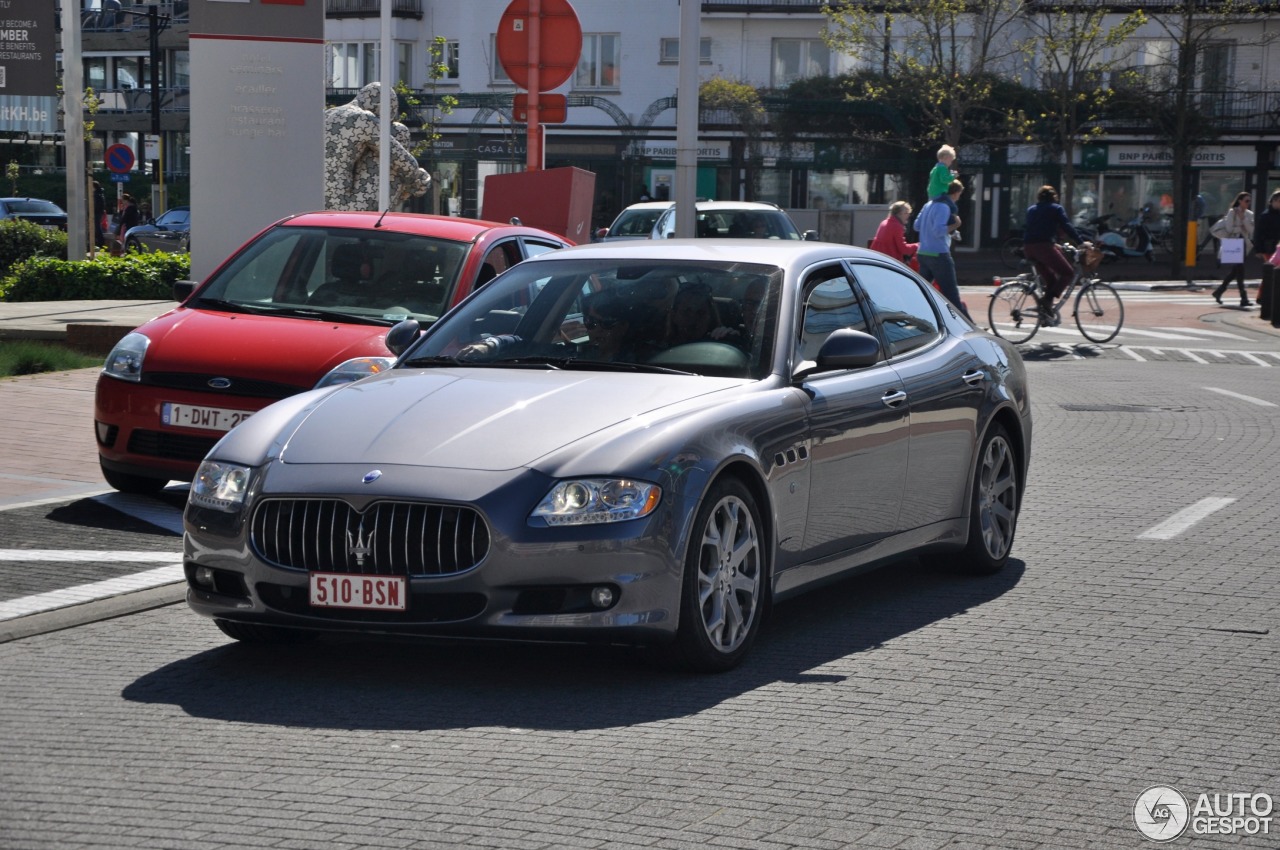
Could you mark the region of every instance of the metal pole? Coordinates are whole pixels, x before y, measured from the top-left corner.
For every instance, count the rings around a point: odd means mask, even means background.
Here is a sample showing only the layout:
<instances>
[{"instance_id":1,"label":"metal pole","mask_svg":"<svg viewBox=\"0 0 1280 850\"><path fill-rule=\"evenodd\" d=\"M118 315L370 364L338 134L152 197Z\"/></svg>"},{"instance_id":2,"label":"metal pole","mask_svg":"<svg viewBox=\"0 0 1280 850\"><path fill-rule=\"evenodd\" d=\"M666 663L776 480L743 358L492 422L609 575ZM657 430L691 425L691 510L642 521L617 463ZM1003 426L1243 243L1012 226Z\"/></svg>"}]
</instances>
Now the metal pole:
<instances>
[{"instance_id":1,"label":"metal pole","mask_svg":"<svg viewBox=\"0 0 1280 850\"><path fill-rule=\"evenodd\" d=\"M679 48L679 68L676 117L676 170L675 181L676 223L675 236L683 238L695 236L698 127L698 72L700 52L700 19L701 3L696 0L681 0Z\"/></svg>"},{"instance_id":2,"label":"metal pole","mask_svg":"<svg viewBox=\"0 0 1280 850\"><path fill-rule=\"evenodd\" d=\"M390 194L391 130L392 116L391 99L394 85L393 74L393 58L391 34L392 23L391 8L392 4L391 0L381 0L381 74L379 121L379 192L378 209L384 211L390 208Z\"/></svg>"},{"instance_id":3,"label":"metal pole","mask_svg":"<svg viewBox=\"0 0 1280 850\"><path fill-rule=\"evenodd\" d=\"M153 198L152 209L153 216L163 212L165 201L163 169L160 98L161 100L160 73L162 59L158 41L159 33L159 15L157 6L151 4L147 10L149 38L151 106L151 133L156 138L157 152L157 159L152 160L152 175L158 186L158 191ZM143 150L145 154L146 147L144 142Z\"/></svg>"},{"instance_id":4,"label":"metal pole","mask_svg":"<svg viewBox=\"0 0 1280 850\"><path fill-rule=\"evenodd\" d=\"M540 123L540 100L541 82L540 78L541 4L540 0L529 0L529 19L527 29L527 41L528 71L526 169L530 172L542 170L544 162L543 155L542 135Z\"/></svg>"},{"instance_id":5,"label":"metal pole","mask_svg":"<svg viewBox=\"0 0 1280 850\"><path fill-rule=\"evenodd\" d=\"M86 256L89 233L86 229L88 214L86 210L86 170L87 158L85 154L83 106L83 70L81 45L80 4L64 0L62 7L63 93L64 128L68 224L68 260L80 260Z\"/></svg>"}]
</instances>

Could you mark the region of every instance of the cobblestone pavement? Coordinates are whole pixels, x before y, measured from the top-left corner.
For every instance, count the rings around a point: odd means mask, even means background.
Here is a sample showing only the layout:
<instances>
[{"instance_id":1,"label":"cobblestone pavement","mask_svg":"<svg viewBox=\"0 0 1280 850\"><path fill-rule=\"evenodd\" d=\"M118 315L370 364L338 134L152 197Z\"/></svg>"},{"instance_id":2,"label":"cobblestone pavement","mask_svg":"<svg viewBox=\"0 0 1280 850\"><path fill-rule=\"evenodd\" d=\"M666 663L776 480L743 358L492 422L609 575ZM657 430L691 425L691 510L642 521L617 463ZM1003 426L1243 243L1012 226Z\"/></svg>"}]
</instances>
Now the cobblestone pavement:
<instances>
[{"instance_id":1,"label":"cobblestone pavement","mask_svg":"<svg viewBox=\"0 0 1280 850\"><path fill-rule=\"evenodd\" d=\"M1277 525L1277 411L1280 383L1257 366L1062 359L1031 362L1037 441L1013 563L995 579L961 579L910 562L782 604L744 668L711 678L675 675L638 659L602 650L329 640L260 653L233 643L181 605L0 644L0 848L142 848L1120 848L1146 845L1134 824L1133 804L1149 785L1172 784L1193 802L1199 793L1280 793ZM1187 835L1174 846L1273 848L1275 835ZM1191 506L1207 504L1198 519L1168 523Z\"/></svg>"}]
</instances>

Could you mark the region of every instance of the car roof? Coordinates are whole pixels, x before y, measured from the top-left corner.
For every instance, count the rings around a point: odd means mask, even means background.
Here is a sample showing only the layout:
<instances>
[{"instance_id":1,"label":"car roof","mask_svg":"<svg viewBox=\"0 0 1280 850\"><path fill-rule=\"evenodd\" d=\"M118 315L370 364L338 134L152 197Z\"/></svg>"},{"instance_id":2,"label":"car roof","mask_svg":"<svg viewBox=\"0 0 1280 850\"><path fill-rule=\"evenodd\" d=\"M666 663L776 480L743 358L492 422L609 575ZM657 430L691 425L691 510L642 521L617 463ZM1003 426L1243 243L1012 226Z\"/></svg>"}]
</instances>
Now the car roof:
<instances>
[{"instance_id":1,"label":"car roof","mask_svg":"<svg viewBox=\"0 0 1280 850\"><path fill-rule=\"evenodd\" d=\"M695 203L695 208L700 211L733 210L746 210L782 212L781 208L774 204L765 202L743 201L701 201Z\"/></svg>"},{"instance_id":2,"label":"car roof","mask_svg":"<svg viewBox=\"0 0 1280 850\"><path fill-rule=\"evenodd\" d=\"M650 201L646 202L640 202L629 205L621 212L649 210L662 210L672 205L675 201Z\"/></svg>"},{"instance_id":3,"label":"car roof","mask_svg":"<svg viewBox=\"0 0 1280 850\"><path fill-rule=\"evenodd\" d=\"M363 211L330 211L300 213L283 219L276 224L295 226L320 227L342 227L356 229L371 229L380 222L378 229L429 236L457 241L470 242L495 229L501 229L511 234L554 239L567 244L570 240L551 232L532 227L473 219L415 213Z\"/></svg>"},{"instance_id":4,"label":"car roof","mask_svg":"<svg viewBox=\"0 0 1280 850\"><path fill-rule=\"evenodd\" d=\"M847 244L804 241L727 239L723 238L680 239L664 239L657 243L649 240L604 242L578 246L536 256L524 262L539 262L612 257L625 260L661 262L668 261L702 261L763 264L798 269L823 261L842 258L874 260L878 262L891 262L883 253Z\"/></svg>"}]
</instances>

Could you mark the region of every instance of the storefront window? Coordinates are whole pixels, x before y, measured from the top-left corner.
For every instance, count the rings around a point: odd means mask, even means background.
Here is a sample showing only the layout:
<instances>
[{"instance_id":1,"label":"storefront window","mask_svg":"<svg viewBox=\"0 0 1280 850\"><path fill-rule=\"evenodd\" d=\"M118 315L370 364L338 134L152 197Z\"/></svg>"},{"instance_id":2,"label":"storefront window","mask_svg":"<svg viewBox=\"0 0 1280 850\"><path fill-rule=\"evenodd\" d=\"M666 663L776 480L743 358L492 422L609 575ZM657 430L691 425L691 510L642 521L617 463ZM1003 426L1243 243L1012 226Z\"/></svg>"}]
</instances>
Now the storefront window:
<instances>
[{"instance_id":1,"label":"storefront window","mask_svg":"<svg viewBox=\"0 0 1280 850\"><path fill-rule=\"evenodd\" d=\"M1201 195L1203 199L1205 217L1214 220L1224 215L1238 193L1244 190L1244 174L1238 171L1201 171L1199 183Z\"/></svg>"}]
</instances>

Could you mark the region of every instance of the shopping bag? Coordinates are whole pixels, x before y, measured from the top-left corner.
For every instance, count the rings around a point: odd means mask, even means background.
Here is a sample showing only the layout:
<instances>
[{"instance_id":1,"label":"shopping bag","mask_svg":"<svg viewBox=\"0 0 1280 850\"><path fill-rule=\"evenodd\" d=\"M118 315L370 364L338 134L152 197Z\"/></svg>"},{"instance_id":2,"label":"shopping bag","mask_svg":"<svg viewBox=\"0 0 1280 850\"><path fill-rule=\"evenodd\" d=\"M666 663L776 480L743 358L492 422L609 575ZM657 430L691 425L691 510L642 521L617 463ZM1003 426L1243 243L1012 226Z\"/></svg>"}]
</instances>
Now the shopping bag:
<instances>
[{"instance_id":1,"label":"shopping bag","mask_svg":"<svg viewBox=\"0 0 1280 850\"><path fill-rule=\"evenodd\" d=\"M1244 262L1244 243L1246 241L1242 238L1226 238L1221 240L1220 259L1221 264L1239 264Z\"/></svg>"},{"instance_id":2,"label":"shopping bag","mask_svg":"<svg viewBox=\"0 0 1280 850\"><path fill-rule=\"evenodd\" d=\"M1280 267L1280 245L1267 261L1271 266Z\"/></svg>"}]
</instances>

